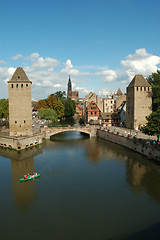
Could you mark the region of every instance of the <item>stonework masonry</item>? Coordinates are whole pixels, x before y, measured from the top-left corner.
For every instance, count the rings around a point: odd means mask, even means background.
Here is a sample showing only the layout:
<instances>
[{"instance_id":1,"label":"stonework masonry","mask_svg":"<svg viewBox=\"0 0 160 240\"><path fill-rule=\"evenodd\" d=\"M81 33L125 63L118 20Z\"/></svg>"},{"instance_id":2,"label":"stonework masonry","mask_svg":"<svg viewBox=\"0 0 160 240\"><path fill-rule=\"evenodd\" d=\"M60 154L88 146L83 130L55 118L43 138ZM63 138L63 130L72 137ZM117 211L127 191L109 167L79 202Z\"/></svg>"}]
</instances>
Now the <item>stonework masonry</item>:
<instances>
[{"instance_id":1,"label":"stonework masonry","mask_svg":"<svg viewBox=\"0 0 160 240\"><path fill-rule=\"evenodd\" d=\"M150 115L152 112L152 90L151 86L142 75L135 75L135 76L127 88L126 101L126 127L132 129L138 129L143 125L147 124L146 116Z\"/></svg>"},{"instance_id":2,"label":"stonework masonry","mask_svg":"<svg viewBox=\"0 0 160 240\"><path fill-rule=\"evenodd\" d=\"M24 68L17 68L10 81L8 81L9 102L9 124L10 136L31 136L33 135L32 128L32 116L31 95L31 83L32 83L28 78L23 69Z\"/></svg>"},{"instance_id":3,"label":"stonework masonry","mask_svg":"<svg viewBox=\"0 0 160 240\"><path fill-rule=\"evenodd\" d=\"M139 142L139 139L129 139L126 137L118 135L102 130L98 129L100 130L97 130L97 137L98 137L111 142L124 146L132 150L142 154L149 158L153 160L153 159L159 162L160 162L160 152L159 150L152 147L148 145L144 145L143 143Z\"/></svg>"}]
</instances>

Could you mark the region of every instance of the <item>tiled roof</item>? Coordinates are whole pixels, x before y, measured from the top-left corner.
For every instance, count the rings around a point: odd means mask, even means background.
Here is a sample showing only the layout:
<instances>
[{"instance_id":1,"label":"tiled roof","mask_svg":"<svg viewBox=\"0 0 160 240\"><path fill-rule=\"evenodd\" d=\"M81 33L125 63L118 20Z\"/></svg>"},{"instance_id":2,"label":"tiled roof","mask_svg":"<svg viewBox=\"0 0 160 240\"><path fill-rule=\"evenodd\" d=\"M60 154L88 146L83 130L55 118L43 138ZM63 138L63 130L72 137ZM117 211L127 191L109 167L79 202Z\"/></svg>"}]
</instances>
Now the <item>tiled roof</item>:
<instances>
[{"instance_id":1,"label":"tiled roof","mask_svg":"<svg viewBox=\"0 0 160 240\"><path fill-rule=\"evenodd\" d=\"M135 76L132 80L128 86L129 87L133 87L131 86L138 87L151 87L149 83L147 81L143 76L143 75L138 74L136 75Z\"/></svg>"},{"instance_id":2,"label":"tiled roof","mask_svg":"<svg viewBox=\"0 0 160 240\"><path fill-rule=\"evenodd\" d=\"M15 82L13 83L18 82L26 82L31 83L31 82L28 78L22 67L18 67L15 71L12 77L8 82Z\"/></svg>"}]
</instances>

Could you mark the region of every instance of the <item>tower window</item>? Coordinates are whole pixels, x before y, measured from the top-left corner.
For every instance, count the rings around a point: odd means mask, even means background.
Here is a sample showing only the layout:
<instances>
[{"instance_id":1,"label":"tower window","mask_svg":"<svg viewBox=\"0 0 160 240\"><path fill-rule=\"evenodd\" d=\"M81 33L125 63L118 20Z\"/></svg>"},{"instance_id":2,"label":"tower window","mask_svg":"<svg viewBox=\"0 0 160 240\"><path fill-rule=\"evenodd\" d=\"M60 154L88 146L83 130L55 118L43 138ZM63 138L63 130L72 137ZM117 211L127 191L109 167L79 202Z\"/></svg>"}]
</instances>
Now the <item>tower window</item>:
<instances>
[{"instance_id":1,"label":"tower window","mask_svg":"<svg viewBox=\"0 0 160 240\"><path fill-rule=\"evenodd\" d=\"M23 88L23 84L21 84L21 88Z\"/></svg>"},{"instance_id":2,"label":"tower window","mask_svg":"<svg viewBox=\"0 0 160 240\"><path fill-rule=\"evenodd\" d=\"M11 84L11 88L13 88L13 84Z\"/></svg>"},{"instance_id":3,"label":"tower window","mask_svg":"<svg viewBox=\"0 0 160 240\"><path fill-rule=\"evenodd\" d=\"M18 88L18 84L16 84L16 88Z\"/></svg>"},{"instance_id":4,"label":"tower window","mask_svg":"<svg viewBox=\"0 0 160 240\"><path fill-rule=\"evenodd\" d=\"M24 123L26 123L26 120L24 120Z\"/></svg>"},{"instance_id":5,"label":"tower window","mask_svg":"<svg viewBox=\"0 0 160 240\"><path fill-rule=\"evenodd\" d=\"M138 92L138 88L137 86L137 90Z\"/></svg>"},{"instance_id":6,"label":"tower window","mask_svg":"<svg viewBox=\"0 0 160 240\"><path fill-rule=\"evenodd\" d=\"M17 122L18 121L15 121L15 125Z\"/></svg>"},{"instance_id":7,"label":"tower window","mask_svg":"<svg viewBox=\"0 0 160 240\"><path fill-rule=\"evenodd\" d=\"M28 84L26 84L26 88L28 88Z\"/></svg>"}]
</instances>

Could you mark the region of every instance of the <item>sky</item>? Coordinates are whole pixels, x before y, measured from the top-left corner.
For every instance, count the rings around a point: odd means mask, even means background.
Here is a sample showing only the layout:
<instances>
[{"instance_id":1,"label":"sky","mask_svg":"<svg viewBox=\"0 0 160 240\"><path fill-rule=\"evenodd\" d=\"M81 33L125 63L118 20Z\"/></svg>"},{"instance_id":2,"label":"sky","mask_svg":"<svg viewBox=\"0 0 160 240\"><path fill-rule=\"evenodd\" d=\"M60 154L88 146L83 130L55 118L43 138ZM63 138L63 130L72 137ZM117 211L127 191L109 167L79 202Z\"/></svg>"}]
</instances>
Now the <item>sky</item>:
<instances>
[{"instance_id":1,"label":"sky","mask_svg":"<svg viewBox=\"0 0 160 240\"><path fill-rule=\"evenodd\" d=\"M99 97L105 97L112 92L116 92L120 88L124 94L127 86L135 74L141 74L146 77L160 69L160 33L159 29L160 23L160 0L154 0L55 0L0 0L0 98L8 98L8 90L7 81L10 80L17 67L23 67L28 77L32 82L32 98L37 100L46 98L51 94L57 91L66 91L69 75L71 79L73 91L79 91L79 96L84 97L91 91L96 93Z\"/></svg>"}]
</instances>

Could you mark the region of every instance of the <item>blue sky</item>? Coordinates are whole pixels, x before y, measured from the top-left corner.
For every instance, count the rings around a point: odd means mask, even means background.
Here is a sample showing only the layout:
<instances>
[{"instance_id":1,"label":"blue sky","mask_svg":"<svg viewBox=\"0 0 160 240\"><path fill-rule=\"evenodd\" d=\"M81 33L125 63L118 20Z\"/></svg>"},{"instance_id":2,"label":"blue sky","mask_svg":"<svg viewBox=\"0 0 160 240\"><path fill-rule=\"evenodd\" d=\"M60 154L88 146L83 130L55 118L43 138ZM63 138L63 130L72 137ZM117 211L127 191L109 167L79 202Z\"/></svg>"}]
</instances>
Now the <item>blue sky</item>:
<instances>
[{"instance_id":1,"label":"blue sky","mask_svg":"<svg viewBox=\"0 0 160 240\"><path fill-rule=\"evenodd\" d=\"M25 1L21 0L0 0L0 98L4 97L8 97L7 82L11 77L17 66L22 66L32 82L32 98L37 99L45 98L50 94L60 90L66 90L69 73L71 76L71 80L73 84L73 90L78 90L82 98L91 91L95 91L100 96L105 96L111 92L115 91L120 87L124 93L126 87L135 74L143 74L145 78L160 67L160 33L159 29L160 17L160 0L114 0L110 1L106 0L61 0L57 1L51 0L32 0Z\"/></svg>"}]
</instances>

